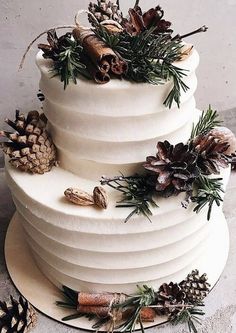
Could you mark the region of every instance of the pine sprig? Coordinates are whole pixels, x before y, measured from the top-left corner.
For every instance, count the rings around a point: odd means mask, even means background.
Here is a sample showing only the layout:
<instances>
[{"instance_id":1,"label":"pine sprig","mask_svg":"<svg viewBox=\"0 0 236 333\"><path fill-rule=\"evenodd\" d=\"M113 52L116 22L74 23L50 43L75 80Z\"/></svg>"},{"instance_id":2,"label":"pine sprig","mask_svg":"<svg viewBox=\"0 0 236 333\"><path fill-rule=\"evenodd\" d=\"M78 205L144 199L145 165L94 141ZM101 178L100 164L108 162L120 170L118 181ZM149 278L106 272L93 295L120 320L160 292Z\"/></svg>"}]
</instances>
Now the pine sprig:
<instances>
[{"instance_id":1,"label":"pine sprig","mask_svg":"<svg viewBox=\"0 0 236 333\"><path fill-rule=\"evenodd\" d=\"M83 50L82 46L76 41L68 38L65 40L67 41L67 45L63 47L63 52L62 50L58 56L58 57L57 61L55 61L53 70L55 74L60 76L60 80L64 83L64 90L68 86L69 82L73 81L75 85L77 82L76 77L77 79L78 74L80 74L90 79L89 73L87 72L86 67L81 60L81 55Z\"/></svg>"},{"instance_id":2,"label":"pine sprig","mask_svg":"<svg viewBox=\"0 0 236 333\"><path fill-rule=\"evenodd\" d=\"M210 220L213 205L215 204L219 207L223 200L222 198L222 194L224 191L222 187L222 178L209 178L203 175L200 175L196 180L194 184L197 188L196 193L191 199L192 201L196 203L196 205L194 209L194 212L198 213L206 206L208 206L207 220Z\"/></svg>"},{"instance_id":3,"label":"pine sprig","mask_svg":"<svg viewBox=\"0 0 236 333\"><path fill-rule=\"evenodd\" d=\"M190 138L191 141L199 135L203 135L215 128L215 127L220 125L223 122L219 120L219 117L217 111L213 110L211 107L211 105L210 104L207 111L203 111L196 126L194 124L193 126Z\"/></svg>"},{"instance_id":4,"label":"pine sprig","mask_svg":"<svg viewBox=\"0 0 236 333\"><path fill-rule=\"evenodd\" d=\"M155 207L159 207L156 203L153 198L153 194L154 190L148 183L148 179L146 175L136 175L128 177L122 175L112 178L102 177L101 181L101 185L107 185L118 191L122 193L122 199L117 203L116 207L121 208L126 208L130 207L134 209L130 213L125 220L125 223L135 214L139 215L142 214L151 222L150 216L152 215L152 210L151 212L150 206Z\"/></svg>"},{"instance_id":5,"label":"pine sprig","mask_svg":"<svg viewBox=\"0 0 236 333\"><path fill-rule=\"evenodd\" d=\"M175 313L170 320L171 324L174 325L182 324L186 323L188 326L189 332L192 333L197 333L198 331L196 325L197 324L201 324L201 320L200 316L202 316L205 314L202 310L195 306L191 308L185 308L182 310Z\"/></svg>"},{"instance_id":6,"label":"pine sprig","mask_svg":"<svg viewBox=\"0 0 236 333\"><path fill-rule=\"evenodd\" d=\"M124 77L128 79L137 82L146 82L157 85L168 81L173 80L173 87L164 102L165 106L170 108L175 100L179 108L181 91L186 92L189 88L183 81L184 76L186 76L186 71L175 66L173 63L179 59L181 54L182 43L179 39L172 40L167 34L155 35L153 32L155 31L155 27L149 29L135 36L132 36L126 33L114 34L110 33L105 27L98 25L94 31L96 35L123 58L128 64L128 69Z\"/></svg>"},{"instance_id":7,"label":"pine sprig","mask_svg":"<svg viewBox=\"0 0 236 333\"><path fill-rule=\"evenodd\" d=\"M140 318L140 314L143 307L147 307L154 303L155 299L155 293L153 288L146 286L148 285L143 285L143 287L137 286L138 290L138 294L132 295L123 303L115 305L113 306L116 308L120 308L123 312L127 309L133 309L132 313L128 319L128 320L118 327L118 329L122 332L128 332L132 333L134 331L137 321L139 321L142 329L142 322Z\"/></svg>"}]
</instances>

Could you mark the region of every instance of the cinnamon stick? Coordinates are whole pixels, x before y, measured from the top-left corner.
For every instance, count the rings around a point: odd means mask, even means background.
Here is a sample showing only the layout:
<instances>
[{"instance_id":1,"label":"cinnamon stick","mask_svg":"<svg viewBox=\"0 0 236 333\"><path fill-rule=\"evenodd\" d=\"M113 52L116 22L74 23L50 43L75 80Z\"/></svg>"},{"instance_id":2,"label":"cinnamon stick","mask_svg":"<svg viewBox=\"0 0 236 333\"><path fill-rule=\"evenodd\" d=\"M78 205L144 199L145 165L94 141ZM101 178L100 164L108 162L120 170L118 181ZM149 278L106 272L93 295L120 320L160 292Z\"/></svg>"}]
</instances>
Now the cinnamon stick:
<instances>
[{"instance_id":1,"label":"cinnamon stick","mask_svg":"<svg viewBox=\"0 0 236 333\"><path fill-rule=\"evenodd\" d=\"M96 83L103 84L108 83L110 80L110 76L108 73L97 66L94 65L89 59L89 57L84 57L83 61L85 64L91 76L94 80Z\"/></svg>"},{"instance_id":2,"label":"cinnamon stick","mask_svg":"<svg viewBox=\"0 0 236 333\"><path fill-rule=\"evenodd\" d=\"M109 316L109 312L111 311L110 307L106 306L88 305L79 305L77 309L78 313L89 314L94 314L99 317L104 318L108 316ZM156 315L156 313L154 309L153 308L143 307L140 313L141 320L144 322L153 322ZM128 309L122 312L121 313L121 320L127 319L132 313L132 309Z\"/></svg>"},{"instance_id":3,"label":"cinnamon stick","mask_svg":"<svg viewBox=\"0 0 236 333\"><path fill-rule=\"evenodd\" d=\"M105 73L108 73L111 69L111 72L117 75L123 74L127 69L127 63L122 59L109 47L101 40L98 38L92 30L87 30L81 27L76 27L73 31L73 35L75 39L80 40L83 46L85 52L88 56L95 67L99 69L100 73L95 75L99 76L98 77L98 81L100 81L102 75L102 83L108 79Z\"/></svg>"},{"instance_id":4,"label":"cinnamon stick","mask_svg":"<svg viewBox=\"0 0 236 333\"><path fill-rule=\"evenodd\" d=\"M103 293L105 294L99 293L91 293L79 292L78 295L78 303L79 305L88 306L88 305L93 306L109 306L114 299L114 294L112 293Z\"/></svg>"}]
</instances>

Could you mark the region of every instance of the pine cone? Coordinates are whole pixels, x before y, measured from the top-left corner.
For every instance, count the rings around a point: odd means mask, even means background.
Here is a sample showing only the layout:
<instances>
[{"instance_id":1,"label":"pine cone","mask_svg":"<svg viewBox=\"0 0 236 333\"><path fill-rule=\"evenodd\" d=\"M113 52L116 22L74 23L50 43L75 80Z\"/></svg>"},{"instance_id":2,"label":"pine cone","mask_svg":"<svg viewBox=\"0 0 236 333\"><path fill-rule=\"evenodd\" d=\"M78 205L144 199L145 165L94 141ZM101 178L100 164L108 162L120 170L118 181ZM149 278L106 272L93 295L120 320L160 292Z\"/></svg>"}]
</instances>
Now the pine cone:
<instances>
[{"instance_id":1,"label":"pine cone","mask_svg":"<svg viewBox=\"0 0 236 333\"><path fill-rule=\"evenodd\" d=\"M191 191L193 182L198 175L198 169L196 163L197 154L190 150L190 146L180 143L174 146L167 141L162 142L158 142L157 147L158 151L157 152L156 157L152 156L147 157L146 162L144 165L144 168L152 172L157 177L152 177L152 182L155 182L156 191L166 197L171 196L169 195L177 194L183 191Z\"/></svg>"},{"instance_id":2,"label":"pine cone","mask_svg":"<svg viewBox=\"0 0 236 333\"><path fill-rule=\"evenodd\" d=\"M193 148L198 154L197 164L201 171L205 175L216 174L220 174L220 167L224 168L228 166L229 160L224 153L228 150L229 146L228 142L224 142L209 133L205 135L200 135L194 139L193 144Z\"/></svg>"},{"instance_id":3,"label":"pine cone","mask_svg":"<svg viewBox=\"0 0 236 333\"><path fill-rule=\"evenodd\" d=\"M170 34L174 31L170 29L171 24L170 22L163 19L164 13L164 12L160 6L158 6L154 8L149 9L146 13L142 13L141 7L137 6L135 7L130 9L129 12L129 16L130 16L129 20L127 19L123 19L122 24L127 33L128 33L133 36L135 36L141 33L142 31L155 27L154 34L167 34L172 35Z\"/></svg>"},{"instance_id":4,"label":"pine cone","mask_svg":"<svg viewBox=\"0 0 236 333\"><path fill-rule=\"evenodd\" d=\"M113 20L119 23L120 24L121 23L123 18L122 13L119 8L118 2L114 3L112 1L106 0L97 0L97 4L90 2L89 5L88 9L96 18L99 23L100 23L106 20ZM88 17L89 21L93 26L95 23L92 17L89 15Z\"/></svg>"},{"instance_id":5,"label":"pine cone","mask_svg":"<svg viewBox=\"0 0 236 333\"><path fill-rule=\"evenodd\" d=\"M42 50L43 52L43 57L47 59L52 59L53 61L57 61L61 52L65 51L65 47L70 46L69 41L71 38L72 34L70 33L69 32L59 38L58 37L55 29L50 29L47 33L47 40L49 44L38 44L38 48Z\"/></svg>"},{"instance_id":6,"label":"pine cone","mask_svg":"<svg viewBox=\"0 0 236 333\"><path fill-rule=\"evenodd\" d=\"M185 299L186 296L184 291L180 288L180 286L176 283L172 282L168 284L164 283L159 289L157 293L156 301L156 305L159 305L163 307L161 309L157 308L156 309L157 314L160 315L168 315L177 309L175 308L177 307L173 307L173 305L180 306L184 303Z\"/></svg>"},{"instance_id":7,"label":"pine cone","mask_svg":"<svg viewBox=\"0 0 236 333\"><path fill-rule=\"evenodd\" d=\"M6 123L12 127L17 132L13 133L4 131L0 131L0 136L5 136L11 141L2 143L3 150L5 154L9 155L10 159L10 164L23 171L34 173L42 174L51 170L56 161L56 149L51 138L46 129L46 118L41 115L36 111L30 111L27 116L27 118L17 110L16 113L16 118L14 122L7 119Z\"/></svg>"},{"instance_id":8,"label":"pine cone","mask_svg":"<svg viewBox=\"0 0 236 333\"><path fill-rule=\"evenodd\" d=\"M204 274L200 276L198 270L194 270L189 274L188 274L187 278L184 280L179 284L181 289L186 295L186 299L188 303L197 304L201 302L208 294L210 290L210 285L207 281L208 279L206 274Z\"/></svg>"},{"instance_id":9,"label":"pine cone","mask_svg":"<svg viewBox=\"0 0 236 333\"><path fill-rule=\"evenodd\" d=\"M18 301L11 296L10 295L10 299L9 303L3 302L0 301L0 333L24 333L28 332L31 328L35 327L37 320L37 315L34 309L27 300L20 296Z\"/></svg>"}]
</instances>

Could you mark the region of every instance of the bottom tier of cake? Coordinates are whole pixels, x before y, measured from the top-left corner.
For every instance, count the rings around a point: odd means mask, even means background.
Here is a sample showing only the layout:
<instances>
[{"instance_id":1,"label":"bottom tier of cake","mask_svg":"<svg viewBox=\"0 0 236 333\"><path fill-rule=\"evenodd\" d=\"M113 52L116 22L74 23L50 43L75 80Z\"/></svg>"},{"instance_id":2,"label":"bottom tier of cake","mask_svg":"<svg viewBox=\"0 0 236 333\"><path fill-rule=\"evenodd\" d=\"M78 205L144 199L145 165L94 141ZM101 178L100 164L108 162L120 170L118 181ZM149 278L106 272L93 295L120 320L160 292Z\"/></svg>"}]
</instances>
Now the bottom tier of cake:
<instances>
[{"instance_id":1,"label":"bottom tier of cake","mask_svg":"<svg viewBox=\"0 0 236 333\"><path fill-rule=\"evenodd\" d=\"M108 209L103 211L93 207L79 207L67 201L63 196L64 190L69 187L78 187L87 191L91 192L96 183L80 178L60 168L54 168L49 174L31 176L20 172L12 168L7 164L6 175L17 209L20 222L24 228L25 236L40 270L57 286L65 285L76 290L103 292L118 292L131 293L135 292L137 284L147 284L157 288L162 282L181 281L191 270L196 268L207 273L211 281L216 281L222 270L222 264L219 269L218 261L225 262L225 251L228 247L227 227L222 211L222 207L214 207L210 223L206 218L206 210L202 210L199 214L194 213L192 205L185 209L181 205L182 196L158 200L159 207L153 210L152 224L142 216L136 216L127 223L123 222L129 211L125 209L114 208L118 199L113 191L109 192L110 203ZM206 262L210 242L218 256L217 261ZM216 228L219 233L224 233L223 242L214 241ZM230 172L228 168L221 173L226 185ZM224 250L219 252L219 245ZM224 259L219 257L221 252Z\"/></svg>"}]
</instances>

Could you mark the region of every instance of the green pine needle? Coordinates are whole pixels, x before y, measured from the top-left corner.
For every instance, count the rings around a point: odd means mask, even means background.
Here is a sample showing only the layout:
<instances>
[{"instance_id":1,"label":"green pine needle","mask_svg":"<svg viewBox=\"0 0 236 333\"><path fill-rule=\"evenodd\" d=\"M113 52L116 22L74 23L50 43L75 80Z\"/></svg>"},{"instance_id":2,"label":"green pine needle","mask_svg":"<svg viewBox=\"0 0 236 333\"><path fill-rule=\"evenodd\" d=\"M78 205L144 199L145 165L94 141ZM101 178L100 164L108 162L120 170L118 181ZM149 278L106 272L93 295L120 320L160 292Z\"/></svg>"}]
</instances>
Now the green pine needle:
<instances>
[{"instance_id":1,"label":"green pine needle","mask_svg":"<svg viewBox=\"0 0 236 333\"><path fill-rule=\"evenodd\" d=\"M153 200L154 189L148 184L146 175L136 175L128 177L122 175L112 178L107 178L103 177L101 181L101 185L107 185L114 189L122 193L122 199L117 203L116 207L121 208L134 208L126 218L124 222L128 222L132 216L137 215L143 215L151 222L150 216L152 215L151 207L158 207L157 203Z\"/></svg>"},{"instance_id":2,"label":"green pine needle","mask_svg":"<svg viewBox=\"0 0 236 333\"><path fill-rule=\"evenodd\" d=\"M198 136L199 135L203 135L210 131L221 124L223 122L219 120L219 116L217 112L211 108L211 106L210 104L207 111L203 111L200 117L198 123L194 126L193 124L190 140L192 140Z\"/></svg>"},{"instance_id":3,"label":"green pine needle","mask_svg":"<svg viewBox=\"0 0 236 333\"><path fill-rule=\"evenodd\" d=\"M53 70L55 74L54 76L59 76L62 83L64 83L64 90L68 86L71 80L75 85L77 82L77 77L79 73L89 79L91 78L87 70L85 64L81 60L81 56L83 49L81 45L77 41L67 38L67 46L62 47L65 49L59 54L58 60L54 62L54 68Z\"/></svg>"},{"instance_id":4,"label":"green pine needle","mask_svg":"<svg viewBox=\"0 0 236 333\"><path fill-rule=\"evenodd\" d=\"M201 324L201 318L198 316L203 316L204 314L204 312L200 309L196 307L191 307L193 308L186 308L176 313L170 320L171 324L176 325L186 323L188 327L190 333L195 333L199 332L197 330L196 324Z\"/></svg>"},{"instance_id":5,"label":"green pine needle","mask_svg":"<svg viewBox=\"0 0 236 333\"><path fill-rule=\"evenodd\" d=\"M165 106L171 108L173 103L175 101L179 108L181 91L186 92L189 88L183 81L184 76L186 76L186 71L175 66L172 64L180 58L182 44L181 40L172 40L168 34L154 35L155 26L135 36L132 36L124 32L119 34L114 35L101 25L98 25L94 31L99 38L101 39L124 59L128 64L128 69L124 76L126 79L138 82L147 82L155 85L162 84L171 80L173 83L173 87L164 102Z\"/></svg>"},{"instance_id":6,"label":"green pine needle","mask_svg":"<svg viewBox=\"0 0 236 333\"><path fill-rule=\"evenodd\" d=\"M222 194L224 191L222 187L222 178L209 178L203 175L200 175L196 180L194 184L196 187L196 192L195 196L194 196L190 199L197 204L196 205L194 209L194 212L198 213L206 206L208 206L207 219L208 220L210 220L213 206L215 204L219 207L223 200L222 198Z\"/></svg>"}]
</instances>

